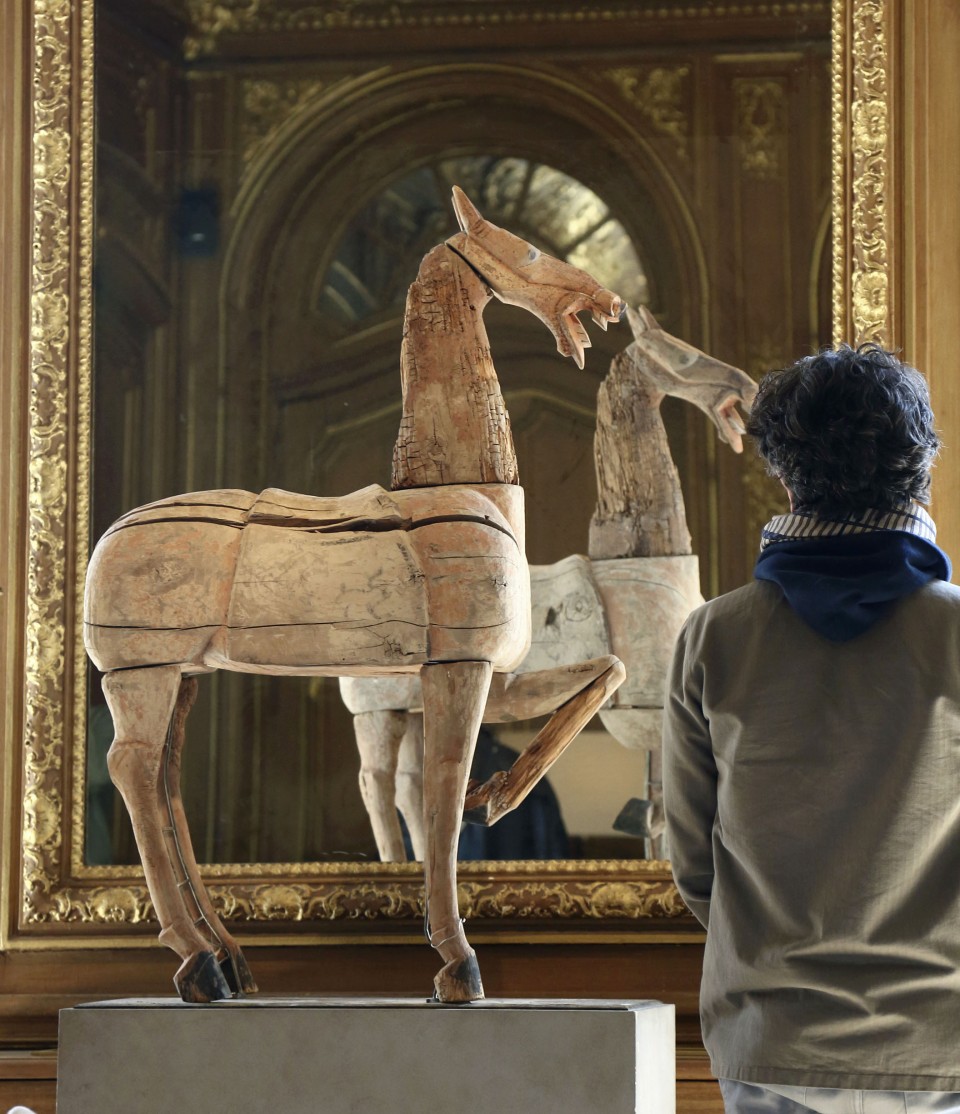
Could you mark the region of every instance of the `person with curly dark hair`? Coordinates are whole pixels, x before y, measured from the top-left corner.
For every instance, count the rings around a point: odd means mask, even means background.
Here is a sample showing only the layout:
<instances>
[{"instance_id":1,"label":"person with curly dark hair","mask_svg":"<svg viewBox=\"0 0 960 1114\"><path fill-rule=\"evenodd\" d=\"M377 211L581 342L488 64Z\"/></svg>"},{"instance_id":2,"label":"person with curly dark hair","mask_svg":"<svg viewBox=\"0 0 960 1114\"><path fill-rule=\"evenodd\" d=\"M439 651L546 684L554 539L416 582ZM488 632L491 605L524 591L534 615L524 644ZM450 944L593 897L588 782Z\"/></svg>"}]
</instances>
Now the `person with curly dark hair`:
<instances>
[{"instance_id":1,"label":"person with curly dark hair","mask_svg":"<svg viewBox=\"0 0 960 1114\"><path fill-rule=\"evenodd\" d=\"M746 427L768 469L786 488L790 509L764 526L753 582L694 610L679 636L667 688L663 747L664 797L670 858L680 894L707 930L701 997L702 1032L729 1114L844 1114L960 1113L960 590L950 584L951 562L935 544L936 528L927 510L931 469L940 447L924 378L883 348L866 345L820 352L763 378Z\"/></svg>"}]
</instances>

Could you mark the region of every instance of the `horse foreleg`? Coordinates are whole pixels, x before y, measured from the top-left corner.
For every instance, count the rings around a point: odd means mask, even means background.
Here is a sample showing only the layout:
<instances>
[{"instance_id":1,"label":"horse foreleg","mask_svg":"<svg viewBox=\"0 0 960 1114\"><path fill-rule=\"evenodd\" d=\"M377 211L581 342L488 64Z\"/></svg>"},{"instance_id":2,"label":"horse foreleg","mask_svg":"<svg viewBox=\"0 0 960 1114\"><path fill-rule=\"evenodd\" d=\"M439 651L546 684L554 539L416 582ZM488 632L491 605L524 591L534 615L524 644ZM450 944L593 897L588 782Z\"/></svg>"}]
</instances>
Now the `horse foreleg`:
<instances>
[{"instance_id":1,"label":"horse foreleg","mask_svg":"<svg viewBox=\"0 0 960 1114\"><path fill-rule=\"evenodd\" d=\"M415 859L422 861L424 856L423 800L424 733L422 712L411 712L406 714L406 726L400 748L396 779L396 801L407 827Z\"/></svg>"},{"instance_id":2,"label":"horse foreleg","mask_svg":"<svg viewBox=\"0 0 960 1114\"><path fill-rule=\"evenodd\" d=\"M225 928L210 899L198 869L181 794L180 777L186 718L196 699L198 685L195 677L182 679L166 748L163 772L163 788L169 823L165 830L169 856L175 871L182 896L189 909L191 903L195 906L194 919L203 923L224 954L219 965L231 989L235 994L256 992L257 987L239 945Z\"/></svg>"},{"instance_id":3,"label":"horse foreleg","mask_svg":"<svg viewBox=\"0 0 960 1114\"><path fill-rule=\"evenodd\" d=\"M184 960L173 981L185 1001L207 1001L232 997L215 955L216 942L203 936L186 907L165 836L167 809L163 777L164 750L179 690L181 674L177 665L117 671L103 677L103 690L114 722L115 738L108 754L108 769L127 806L145 872L148 888L161 926L160 939Z\"/></svg>"},{"instance_id":4,"label":"horse foreleg","mask_svg":"<svg viewBox=\"0 0 960 1114\"><path fill-rule=\"evenodd\" d=\"M556 711L508 771L499 771L484 783L470 790L465 801L465 816L470 822L491 825L520 804L573 740L625 678L624 666L617 657L607 656L572 666L515 675L506 673L495 680L485 717L489 721L507 721L541 714L551 705Z\"/></svg>"},{"instance_id":5,"label":"horse foreleg","mask_svg":"<svg viewBox=\"0 0 960 1114\"><path fill-rule=\"evenodd\" d=\"M456 887L457 848L468 775L492 672L489 661L427 664L421 668L424 715L424 757L425 899L429 941L446 963L434 980L437 998L443 1002L464 1002L484 997L475 953L467 942L459 912Z\"/></svg>"},{"instance_id":6,"label":"horse foreleg","mask_svg":"<svg viewBox=\"0 0 960 1114\"><path fill-rule=\"evenodd\" d=\"M368 814L381 861L403 862L407 858L397 813L397 779L398 759L406 725L406 713L400 711L376 710L354 714L354 730L361 761L359 780L361 795Z\"/></svg>"}]
</instances>

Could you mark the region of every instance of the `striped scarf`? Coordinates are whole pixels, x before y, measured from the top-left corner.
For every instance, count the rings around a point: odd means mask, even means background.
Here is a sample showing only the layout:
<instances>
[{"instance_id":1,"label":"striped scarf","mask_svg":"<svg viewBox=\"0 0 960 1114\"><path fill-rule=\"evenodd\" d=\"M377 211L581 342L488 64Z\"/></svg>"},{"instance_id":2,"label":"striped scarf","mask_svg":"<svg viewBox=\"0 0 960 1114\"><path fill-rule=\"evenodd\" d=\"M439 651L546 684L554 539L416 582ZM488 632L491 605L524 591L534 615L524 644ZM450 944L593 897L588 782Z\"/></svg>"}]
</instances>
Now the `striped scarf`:
<instances>
[{"instance_id":1,"label":"striped scarf","mask_svg":"<svg viewBox=\"0 0 960 1114\"><path fill-rule=\"evenodd\" d=\"M912 504L909 508L896 511L884 510L866 510L849 513L843 517L826 519L818 517L811 511L800 510L776 516L764 526L761 535L761 551L773 543L806 538L836 537L888 530L911 534L935 545L937 530L934 520L920 505Z\"/></svg>"}]
</instances>

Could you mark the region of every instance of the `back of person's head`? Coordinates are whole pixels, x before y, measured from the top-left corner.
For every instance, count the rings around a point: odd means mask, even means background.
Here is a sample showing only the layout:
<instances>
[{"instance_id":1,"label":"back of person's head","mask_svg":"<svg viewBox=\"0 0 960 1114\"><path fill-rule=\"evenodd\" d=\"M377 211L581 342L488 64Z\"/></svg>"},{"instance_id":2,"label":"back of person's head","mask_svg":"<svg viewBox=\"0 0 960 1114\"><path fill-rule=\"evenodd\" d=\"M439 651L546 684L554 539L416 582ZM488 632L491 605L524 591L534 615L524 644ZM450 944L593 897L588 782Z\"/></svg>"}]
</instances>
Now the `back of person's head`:
<instances>
[{"instance_id":1,"label":"back of person's head","mask_svg":"<svg viewBox=\"0 0 960 1114\"><path fill-rule=\"evenodd\" d=\"M827 516L866 509L898 509L912 502L929 502L930 470L940 446L924 376L875 344L865 344L855 349L847 345L804 358L782 370L769 373L762 380L747 423L747 431L755 440L769 471L793 493L795 507Z\"/></svg>"}]
</instances>

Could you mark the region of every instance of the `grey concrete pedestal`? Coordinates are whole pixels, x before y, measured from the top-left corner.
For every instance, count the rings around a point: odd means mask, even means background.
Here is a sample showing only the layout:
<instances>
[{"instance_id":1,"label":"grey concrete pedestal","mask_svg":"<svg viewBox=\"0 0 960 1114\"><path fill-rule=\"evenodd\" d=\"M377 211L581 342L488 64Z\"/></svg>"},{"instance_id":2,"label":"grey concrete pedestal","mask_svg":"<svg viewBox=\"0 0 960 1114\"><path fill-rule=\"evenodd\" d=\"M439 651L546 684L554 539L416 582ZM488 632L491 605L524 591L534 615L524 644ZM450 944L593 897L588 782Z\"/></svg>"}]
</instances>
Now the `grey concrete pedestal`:
<instances>
[{"instance_id":1,"label":"grey concrete pedestal","mask_svg":"<svg viewBox=\"0 0 960 1114\"><path fill-rule=\"evenodd\" d=\"M443 1006L416 999L256 998L199 1006L174 999L136 999L96 1003L61 1011L57 1111L61 1114L439 1114L675 1114L674 1007L651 1001L493 999L462 1006Z\"/></svg>"}]
</instances>

